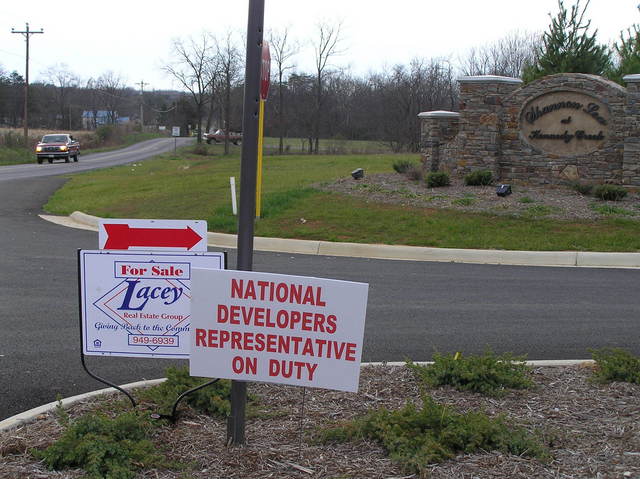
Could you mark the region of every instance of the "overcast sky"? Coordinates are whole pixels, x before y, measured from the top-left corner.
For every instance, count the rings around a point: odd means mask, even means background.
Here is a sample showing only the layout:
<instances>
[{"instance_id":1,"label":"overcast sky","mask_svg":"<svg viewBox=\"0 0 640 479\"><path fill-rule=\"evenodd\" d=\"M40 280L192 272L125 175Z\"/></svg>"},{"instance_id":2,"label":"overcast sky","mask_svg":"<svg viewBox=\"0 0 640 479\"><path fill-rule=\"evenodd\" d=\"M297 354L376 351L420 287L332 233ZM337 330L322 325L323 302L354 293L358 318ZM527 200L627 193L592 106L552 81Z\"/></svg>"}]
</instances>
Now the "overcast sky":
<instances>
[{"instance_id":1,"label":"overcast sky","mask_svg":"<svg viewBox=\"0 0 640 479\"><path fill-rule=\"evenodd\" d=\"M24 74L25 41L23 35L12 34L10 29L23 30L27 21L34 30L44 29L44 34L32 35L30 43L30 81L43 79L43 71L56 64L67 64L70 70L83 79L99 76L109 70L122 76L131 87L143 80L147 85L144 90L171 88L179 86L160 69L170 58L172 39L196 36L205 31L222 35L231 30L242 33L247 27L248 0L193 0L185 2L134 0L112 0L108 2L23 0L13 1L4 0L0 4L0 68ZM265 0L265 30L289 27L292 37L309 43L319 21L342 22L344 54L335 60L336 65L349 67L357 75L380 70L383 66L409 62L413 58L447 57L455 61L471 48L495 41L514 31L544 31L550 23L549 13L557 13L557 0L298 0ZM640 21L639 0L591 0L588 14L601 42L610 43L618 38L620 31ZM312 71L313 52L303 48L297 57L298 71ZM574 0L564 0L568 8Z\"/></svg>"}]
</instances>

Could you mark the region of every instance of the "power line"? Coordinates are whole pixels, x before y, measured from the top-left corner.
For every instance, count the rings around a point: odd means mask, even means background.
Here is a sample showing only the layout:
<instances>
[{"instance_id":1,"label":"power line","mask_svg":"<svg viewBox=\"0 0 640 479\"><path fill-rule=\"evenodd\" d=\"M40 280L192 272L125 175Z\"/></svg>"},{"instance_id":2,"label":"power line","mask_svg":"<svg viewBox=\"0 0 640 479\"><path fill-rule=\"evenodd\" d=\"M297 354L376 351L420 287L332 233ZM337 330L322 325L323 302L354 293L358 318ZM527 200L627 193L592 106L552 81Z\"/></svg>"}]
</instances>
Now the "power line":
<instances>
[{"instance_id":1,"label":"power line","mask_svg":"<svg viewBox=\"0 0 640 479\"><path fill-rule=\"evenodd\" d=\"M26 59L25 78L24 111L24 129L25 147L29 148L28 147L28 100L29 78L29 40L31 35L36 34L40 34L44 33L42 28L38 31L34 31L29 29L29 25L27 21L25 31L17 31L13 28L11 29L11 33L21 34L25 37L26 43Z\"/></svg>"}]
</instances>

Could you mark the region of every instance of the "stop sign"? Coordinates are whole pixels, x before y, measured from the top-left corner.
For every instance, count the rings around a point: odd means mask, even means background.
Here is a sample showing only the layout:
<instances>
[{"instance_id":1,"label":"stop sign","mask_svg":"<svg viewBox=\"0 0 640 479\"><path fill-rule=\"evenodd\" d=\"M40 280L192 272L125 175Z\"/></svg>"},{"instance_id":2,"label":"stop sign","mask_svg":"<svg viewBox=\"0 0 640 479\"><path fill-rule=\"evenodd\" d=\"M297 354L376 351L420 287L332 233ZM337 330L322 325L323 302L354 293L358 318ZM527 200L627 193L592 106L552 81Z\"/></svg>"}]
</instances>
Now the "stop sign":
<instances>
[{"instance_id":1,"label":"stop sign","mask_svg":"<svg viewBox=\"0 0 640 479\"><path fill-rule=\"evenodd\" d=\"M264 40L262 50L261 68L260 91L260 96L261 100L266 100L267 98L270 85L270 53L268 43Z\"/></svg>"}]
</instances>

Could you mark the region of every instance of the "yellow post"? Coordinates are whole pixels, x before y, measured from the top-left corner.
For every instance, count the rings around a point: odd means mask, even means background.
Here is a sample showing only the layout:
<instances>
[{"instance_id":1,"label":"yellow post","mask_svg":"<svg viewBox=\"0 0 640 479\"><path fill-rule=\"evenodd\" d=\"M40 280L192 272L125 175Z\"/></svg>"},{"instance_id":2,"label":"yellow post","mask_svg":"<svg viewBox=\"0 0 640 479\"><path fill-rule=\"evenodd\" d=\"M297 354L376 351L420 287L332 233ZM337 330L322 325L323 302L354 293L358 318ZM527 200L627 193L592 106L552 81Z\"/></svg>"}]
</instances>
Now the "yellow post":
<instances>
[{"instance_id":1,"label":"yellow post","mask_svg":"<svg viewBox=\"0 0 640 479\"><path fill-rule=\"evenodd\" d=\"M259 111L258 138L257 166L256 197L256 218L260 218L261 214L261 201L262 179L262 170L263 148L264 120L265 100L260 100Z\"/></svg>"}]
</instances>

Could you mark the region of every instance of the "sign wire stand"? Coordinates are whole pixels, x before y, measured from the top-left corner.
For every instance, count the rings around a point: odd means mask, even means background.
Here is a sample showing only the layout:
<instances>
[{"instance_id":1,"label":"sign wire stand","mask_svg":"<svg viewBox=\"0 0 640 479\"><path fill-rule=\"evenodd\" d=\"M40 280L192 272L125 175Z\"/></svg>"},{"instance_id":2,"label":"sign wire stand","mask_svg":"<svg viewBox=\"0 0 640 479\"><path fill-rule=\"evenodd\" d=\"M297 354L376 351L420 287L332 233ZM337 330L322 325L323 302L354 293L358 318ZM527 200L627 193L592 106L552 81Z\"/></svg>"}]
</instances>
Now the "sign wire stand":
<instances>
[{"instance_id":1,"label":"sign wire stand","mask_svg":"<svg viewBox=\"0 0 640 479\"><path fill-rule=\"evenodd\" d=\"M82 302L81 268L81 250L77 249L78 267L78 289L79 311L79 325L80 341L81 363L84 369L89 376L102 383L119 391L128 397L131 402L133 408L135 409L137 405L132 395L119 386L97 375L90 371L86 364L83 349L83 339Z\"/></svg>"},{"instance_id":2,"label":"sign wire stand","mask_svg":"<svg viewBox=\"0 0 640 479\"><path fill-rule=\"evenodd\" d=\"M302 455L303 433L304 421L305 407L306 391L307 387L302 387L302 398L301 411L299 425L299 436L298 453L298 457L297 461L300 462Z\"/></svg>"},{"instance_id":3,"label":"sign wire stand","mask_svg":"<svg viewBox=\"0 0 640 479\"><path fill-rule=\"evenodd\" d=\"M198 386L182 393L177 399L172 409L171 415L160 415L159 418L165 418L170 420L172 424L175 424L177 417L177 408L179 404L186 396L206 387L214 384L218 382L221 378L217 378L212 380Z\"/></svg>"}]
</instances>

